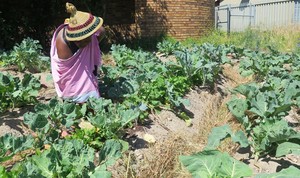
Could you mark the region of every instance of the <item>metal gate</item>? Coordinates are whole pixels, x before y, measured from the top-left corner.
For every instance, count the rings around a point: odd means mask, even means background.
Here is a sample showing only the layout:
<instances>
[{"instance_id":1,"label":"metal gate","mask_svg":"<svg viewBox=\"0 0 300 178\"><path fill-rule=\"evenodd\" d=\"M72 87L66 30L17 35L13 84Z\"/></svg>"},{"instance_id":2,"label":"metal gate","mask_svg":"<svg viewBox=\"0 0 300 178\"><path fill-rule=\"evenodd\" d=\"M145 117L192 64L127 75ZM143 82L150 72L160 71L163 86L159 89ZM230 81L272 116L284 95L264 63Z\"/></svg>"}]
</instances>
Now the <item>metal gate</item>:
<instances>
[{"instance_id":1,"label":"metal gate","mask_svg":"<svg viewBox=\"0 0 300 178\"><path fill-rule=\"evenodd\" d=\"M215 16L215 27L218 29L226 30L227 32L236 31L241 31L254 24L255 24L255 5L249 4L248 5L236 6L231 5L227 5L216 7Z\"/></svg>"}]
</instances>

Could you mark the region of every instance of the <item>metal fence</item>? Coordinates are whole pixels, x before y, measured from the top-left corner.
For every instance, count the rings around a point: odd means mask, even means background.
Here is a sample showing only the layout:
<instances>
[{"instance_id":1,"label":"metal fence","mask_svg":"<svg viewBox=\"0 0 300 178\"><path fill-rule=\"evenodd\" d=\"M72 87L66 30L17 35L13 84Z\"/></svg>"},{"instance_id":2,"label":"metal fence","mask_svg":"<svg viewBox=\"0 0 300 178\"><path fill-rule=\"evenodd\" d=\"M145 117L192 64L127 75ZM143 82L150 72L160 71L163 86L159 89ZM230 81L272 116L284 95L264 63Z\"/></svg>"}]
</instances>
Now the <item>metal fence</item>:
<instances>
[{"instance_id":1,"label":"metal fence","mask_svg":"<svg viewBox=\"0 0 300 178\"><path fill-rule=\"evenodd\" d=\"M276 27L284 26L297 23L300 23L300 0L279 0L275 1L271 1L259 3L251 4L231 5L233 4L223 5L215 8L215 27L220 30L229 32L236 31L242 31L249 27L256 27L262 29L268 29Z\"/></svg>"}]
</instances>

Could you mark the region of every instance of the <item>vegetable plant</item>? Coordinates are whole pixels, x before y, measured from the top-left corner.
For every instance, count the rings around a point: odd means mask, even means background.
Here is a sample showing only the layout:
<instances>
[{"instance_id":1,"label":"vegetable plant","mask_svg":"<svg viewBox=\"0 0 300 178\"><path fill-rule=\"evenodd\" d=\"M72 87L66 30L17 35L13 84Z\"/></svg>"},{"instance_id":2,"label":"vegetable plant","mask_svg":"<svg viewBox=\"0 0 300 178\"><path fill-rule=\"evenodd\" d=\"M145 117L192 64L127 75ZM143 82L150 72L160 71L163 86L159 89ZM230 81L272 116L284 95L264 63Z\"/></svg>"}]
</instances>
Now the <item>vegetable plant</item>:
<instances>
[{"instance_id":1,"label":"vegetable plant","mask_svg":"<svg viewBox=\"0 0 300 178\"><path fill-rule=\"evenodd\" d=\"M18 71L24 71L27 69L31 72L35 73L49 68L50 64L50 62L49 57L44 56L41 51L42 50L42 46L40 45L38 40L34 40L30 38L25 38L20 44L16 44L13 48L13 50L9 53L4 53L0 55L0 61L2 61L4 66L6 66L17 65L18 69Z\"/></svg>"}]
</instances>

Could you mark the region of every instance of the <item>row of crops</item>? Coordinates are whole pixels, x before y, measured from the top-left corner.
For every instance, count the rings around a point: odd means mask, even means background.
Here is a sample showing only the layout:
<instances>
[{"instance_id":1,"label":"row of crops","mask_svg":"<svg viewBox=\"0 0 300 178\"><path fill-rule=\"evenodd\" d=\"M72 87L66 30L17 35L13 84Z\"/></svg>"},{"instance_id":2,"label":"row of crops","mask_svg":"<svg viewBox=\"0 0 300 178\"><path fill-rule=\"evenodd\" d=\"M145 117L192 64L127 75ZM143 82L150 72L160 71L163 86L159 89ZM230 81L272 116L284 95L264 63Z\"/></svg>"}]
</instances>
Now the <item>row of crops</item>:
<instances>
[{"instance_id":1,"label":"row of crops","mask_svg":"<svg viewBox=\"0 0 300 178\"><path fill-rule=\"evenodd\" d=\"M184 107L190 103L183 97L194 86L207 86L212 88L222 72L222 64L231 62L227 57L229 53L236 58L241 58L240 72L246 75L255 74L258 82L239 86L231 92L238 94L228 104L228 108L243 126L244 130L233 133L228 125L213 129L205 151L189 156L181 156L180 160L195 177L237 177L252 176L252 171L245 164L235 160L227 154L218 152L217 148L223 138L230 137L242 147L252 147L257 157L272 153L277 150L276 156L283 156L289 153L299 154L299 134L283 119L292 107L299 107L299 57L294 54L281 54L273 50L269 53L257 52L225 45L215 46L210 44L196 45L187 48L177 43L172 43L165 41L158 44L158 50L165 55L174 55L177 60L162 62L155 54L139 50L133 50L121 45L112 45L111 52L116 65L103 65L101 71L100 88L102 99L91 99L84 104L80 105L67 101L63 102L54 97L47 103L37 103L36 98L40 85L37 79L29 74L25 75L24 79L20 79L1 73L0 78L1 101L0 112L4 112L11 107L20 107L35 102L34 111L24 113L24 123L30 130L31 134L18 137L11 135L6 135L0 138L0 176L5 177L109 177L113 175L106 169L115 163L129 147L128 143L122 139L126 128L130 127L136 122L141 122L147 117L149 113L164 108L171 110L184 120L189 120L188 116L184 111ZM0 61L6 64L17 52L21 52L25 56L33 52L26 47L30 46L30 42L23 42L24 48L16 48L13 52L0 56ZM296 168L291 167L282 173L291 174L299 172ZM62 137L61 130L69 132L68 136ZM286 143L294 149L287 150Z\"/></svg>"},{"instance_id":2,"label":"row of crops","mask_svg":"<svg viewBox=\"0 0 300 178\"><path fill-rule=\"evenodd\" d=\"M226 153L220 153L217 149L223 139L230 137L233 142L239 143L240 147L250 147L252 151L251 155L257 159L268 155L278 157L283 157L289 154L300 155L300 135L285 118L289 113L292 108L299 108L300 104L300 54L283 54L271 49L269 53L246 50L241 54L240 68L240 73L244 76L255 75L255 82L244 84L237 87L231 91L234 96L227 104L228 108L242 126L243 130L233 132L229 125L214 128L211 133L208 139L208 143L204 151L198 153L190 156L181 156L180 160L195 177L248 177L253 176L252 170L247 165L232 158ZM288 177L298 177L300 172L299 168L291 166L277 173L255 175L255 177L263 178L287 176Z\"/></svg>"}]
</instances>

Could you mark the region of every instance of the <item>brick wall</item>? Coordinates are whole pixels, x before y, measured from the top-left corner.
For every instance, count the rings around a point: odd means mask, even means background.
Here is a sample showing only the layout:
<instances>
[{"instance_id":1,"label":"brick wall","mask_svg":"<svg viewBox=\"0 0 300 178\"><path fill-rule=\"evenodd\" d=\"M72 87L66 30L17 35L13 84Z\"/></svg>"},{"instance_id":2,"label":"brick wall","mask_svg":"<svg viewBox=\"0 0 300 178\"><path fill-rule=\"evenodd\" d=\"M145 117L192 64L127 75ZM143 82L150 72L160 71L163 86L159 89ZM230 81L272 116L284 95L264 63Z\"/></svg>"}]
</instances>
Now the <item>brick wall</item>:
<instances>
[{"instance_id":1,"label":"brick wall","mask_svg":"<svg viewBox=\"0 0 300 178\"><path fill-rule=\"evenodd\" d=\"M156 36L165 33L177 39L184 39L188 37L198 37L204 34L213 27L214 21L214 0L135 0L135 10L136 17L135 21L136 25L136 31L143 37Z\"/></svg>"},{"instance_id":2,"label":"brick wall","mask_svg":"<svg viewBox=\"0 0 300 178\"><path fill-rule=\"evenodd\" d=\"M214 24L214 0L111 0L107 2L104 23L110 26L114 36L110 39L116 39L131 40L137 37L154 37L162 34L166 34L180 40L190 37L199 37L212 28Z\"/></svg>"}]
</instances>

